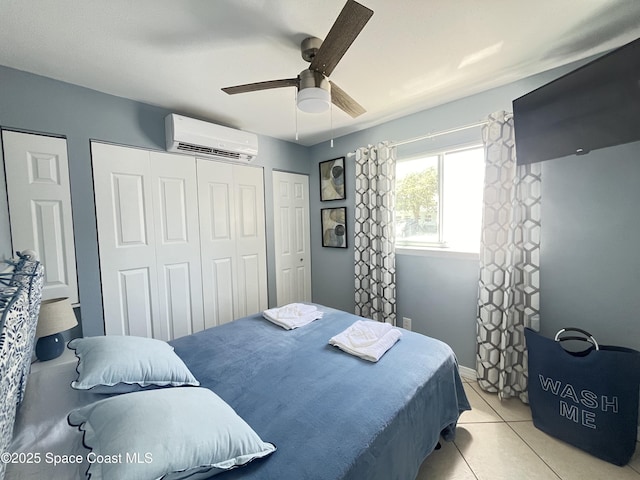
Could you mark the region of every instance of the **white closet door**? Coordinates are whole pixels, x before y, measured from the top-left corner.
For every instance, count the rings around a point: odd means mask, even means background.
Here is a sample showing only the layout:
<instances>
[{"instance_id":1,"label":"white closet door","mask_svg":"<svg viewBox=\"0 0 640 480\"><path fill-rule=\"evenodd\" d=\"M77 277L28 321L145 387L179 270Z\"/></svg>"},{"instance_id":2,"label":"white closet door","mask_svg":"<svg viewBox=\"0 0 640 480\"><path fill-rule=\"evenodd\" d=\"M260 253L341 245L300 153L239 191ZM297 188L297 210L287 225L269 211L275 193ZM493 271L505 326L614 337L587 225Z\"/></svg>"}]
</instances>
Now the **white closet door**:
<instances>
[{"instance_id":1,"label":"white closet door","mask_svg":"<svg viewBox=\"0 0 640 480\"><path fill-rule=\"evenodd\" d=\"M105 334L128 335L162 338L162 326L159 320L158 277L156 262L154 218L152 204L152 178L148 151L98 143L91 143L93 167L96 215L98 232L105 326Z\"/></svg>"},{"instance_id":2,"label":"white closet door","mask_svg":"<svg viewBox=\"0 0 640 480\"><path fill-rule=\"evenodd\" d=\"M273 172L274 223L275 257L277 300L279 306L294 302L311 302L311 278L309 200L308 196L309 188L309 181L308 176L283 172Z\"/></svg>"},{"instance_id":3,"label":"white closet door","mask_svg":"<svg viewBox=\"0 0 640 480\"><path fill-rule=\"evenodd\" d=\"M267 308L266 275L266 250L264 216L264 190L262 169L198 159L197 163L203 290L206 327L219 325L240 317L256 313Z\"/></svg>"},{"instance_id":4,"label":"white closet door","mask_svg":"<svg viewBox=\"0 0 640 480\"><path fill-rule=\"evenodd\" d=\"M233 165L224 163L197 159L197 168L199 207L203 293L206 328L225 323L237 318L237 311L234 300L236 288L235 229L234 210Z\"/></svg>"},{"instance_id":5,"label":"white closet door","mask_svg":"<svg viewBox=\"0 0 640 480\"><path fill-rule=\"evenodd\" d=\"M156 263L158 269L159 321L161 332L157 338L167 340L190 334L204 329L199 236L195 159L187 156L155 152L151 152L150 156L153 193Z\"/></svg>"},{"instance_id":6,"label":"white closet door","mask_svg":"<svg viewBox=\"0 0 640 480\"><path fill-rule=\"evenodd\" d=\"M43 291L43 299L62 297L69 297L71 303L78 303L77 278L66 139L8 131L3 131L2 136L13 249L19 251L31 249L36 251L45 269L45 281Z\"/></svg>"},{"instance_id":7,"label":"white closet door","mask_svg":"<svg viewBox=\"0 0 640 480\"><path fill-rule=\"evenodd\" d=\"M236 230L236 250L238 266L237 283L237 310L239 318L254 314L267 309L266 241L264 203L264 181L262 168L234 165L234 182L236 197L235 210Z\"/></svg>"}]
</instances>

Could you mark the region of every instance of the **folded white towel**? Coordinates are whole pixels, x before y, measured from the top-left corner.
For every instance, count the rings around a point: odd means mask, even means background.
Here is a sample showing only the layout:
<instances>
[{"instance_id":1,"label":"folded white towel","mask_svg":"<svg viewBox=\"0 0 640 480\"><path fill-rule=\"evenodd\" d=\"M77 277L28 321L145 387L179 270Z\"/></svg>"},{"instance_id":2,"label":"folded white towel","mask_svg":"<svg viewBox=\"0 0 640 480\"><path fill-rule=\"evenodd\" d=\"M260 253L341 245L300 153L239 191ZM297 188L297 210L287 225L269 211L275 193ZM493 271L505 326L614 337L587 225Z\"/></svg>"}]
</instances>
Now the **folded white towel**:
<instances>
[{"instance_id":1,"label":"folded white towel","mask_svg":"<svg viewBox=\"0 0 640 480\"><path fill-rule=\"evenodd\" d=\"M315 305L310 305L299 303L292 303L278 308L274 308L263 311L263 317L271 322L288 330L297 328L305 325L323 316L323 312L319 311Z\"/></svg>"},{"instance_id":2,"label":"folded white towel","mask_svg":"<svg viewBox=\"0 0 640 480\"><path fill-rule=\"evenodd\" d=\"M373 321L358 320L344 331L333 337L329 340L329 344L336 346L346 352L372 362L377 362L400 338L403 334L397 329L393 328L391 324Z\"/></svg>"}]
</instances>

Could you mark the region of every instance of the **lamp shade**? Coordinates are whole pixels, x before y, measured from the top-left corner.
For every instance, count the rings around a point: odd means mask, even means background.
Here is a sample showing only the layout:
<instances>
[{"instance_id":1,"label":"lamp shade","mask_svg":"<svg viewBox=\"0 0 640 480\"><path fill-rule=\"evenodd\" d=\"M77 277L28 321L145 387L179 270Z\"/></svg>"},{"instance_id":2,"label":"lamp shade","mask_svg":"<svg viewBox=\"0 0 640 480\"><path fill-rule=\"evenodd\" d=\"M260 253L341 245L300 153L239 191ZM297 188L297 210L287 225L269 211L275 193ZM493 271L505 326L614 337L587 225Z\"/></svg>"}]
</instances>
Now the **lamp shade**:
<instances>
[{"instance_id":1,"label":"lamp shade","mask_svg":"<svg viewBox=\"0 0 640 480\"><path fill-rule=\"evenodd\" d=\"M45 300L41 302L36 333L36 337L44 337L52 335L71 329L77 325L77 320L72 307L68 298L60 298Z\"/></svg>"}]
</instances>

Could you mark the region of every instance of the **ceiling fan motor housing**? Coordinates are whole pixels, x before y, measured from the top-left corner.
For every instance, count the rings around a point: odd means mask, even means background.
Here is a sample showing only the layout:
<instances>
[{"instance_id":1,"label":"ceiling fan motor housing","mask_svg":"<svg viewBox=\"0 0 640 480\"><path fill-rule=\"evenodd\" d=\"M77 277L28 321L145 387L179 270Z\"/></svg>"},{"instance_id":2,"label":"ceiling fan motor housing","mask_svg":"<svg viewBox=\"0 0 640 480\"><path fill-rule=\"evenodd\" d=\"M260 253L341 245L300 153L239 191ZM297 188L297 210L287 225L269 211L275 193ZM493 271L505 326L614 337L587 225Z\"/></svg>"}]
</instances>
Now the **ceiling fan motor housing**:
<instances>
[{"instance_id":1,"label":"ceiling fan motor housing","mask_svg":"<svg viewBox=\"0 0 640 480\"><path fill-rule=\"evenodd\" d=\"M329 92L330 92L330 84L328 79L321 73L313 70L305 69L300 73L299 78L300 79L299 86L299 92L307 88L314 88L312 87L320 88Z\"/></svg>"}]
</instances>

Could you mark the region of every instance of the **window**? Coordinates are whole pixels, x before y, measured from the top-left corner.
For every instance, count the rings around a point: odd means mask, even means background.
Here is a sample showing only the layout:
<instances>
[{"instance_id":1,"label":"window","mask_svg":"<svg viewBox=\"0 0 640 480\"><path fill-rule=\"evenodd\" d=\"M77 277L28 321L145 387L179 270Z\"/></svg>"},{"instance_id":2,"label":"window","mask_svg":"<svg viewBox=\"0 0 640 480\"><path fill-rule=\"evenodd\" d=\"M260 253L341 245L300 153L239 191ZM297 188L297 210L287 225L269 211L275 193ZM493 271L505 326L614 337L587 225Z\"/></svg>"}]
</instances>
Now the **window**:
<instances>
[{"instance_id":1,"label":"window","mask_svg":"<svg viewBox=\"0 0 640 480\"><path fill-rule=\"evenodd\" d=\"M400 247L439 247L454 251L469 252L479 252L484 174L484 149L480 145L464 148L439 152L398 160L396 170L396 244Z\"/></svg>"}]
</instances>

